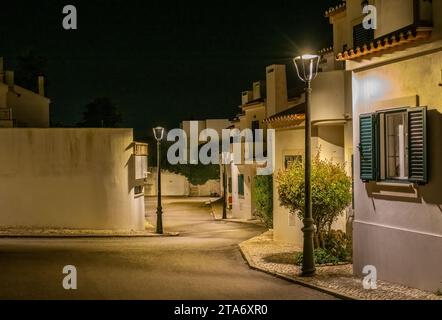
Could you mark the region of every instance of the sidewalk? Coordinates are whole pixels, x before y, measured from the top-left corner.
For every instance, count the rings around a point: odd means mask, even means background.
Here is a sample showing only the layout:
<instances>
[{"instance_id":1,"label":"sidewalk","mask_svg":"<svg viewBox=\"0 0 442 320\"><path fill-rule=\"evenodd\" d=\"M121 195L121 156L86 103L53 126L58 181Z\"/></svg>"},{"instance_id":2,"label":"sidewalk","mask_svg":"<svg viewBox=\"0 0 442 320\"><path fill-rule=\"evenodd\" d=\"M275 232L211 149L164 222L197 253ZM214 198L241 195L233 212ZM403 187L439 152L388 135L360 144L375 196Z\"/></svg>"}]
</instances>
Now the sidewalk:
<instances>
[{"instance_id":1,"label":"sidewalk","mask_svg":"<svg viewBox=\"0 0 442 320\"><path fill-rule=\"evenodd\" d=\"M442 300L442 297L435 294L383 281L377 281L377 290L364 290L362 284L362 279L352 275L352 264L334 266L317 266L317 275L312 278L299 277L301 271L300 267L294 264L294 255L302 249L296 248L289 244L279 243L273 241L273 232L269 231L261 235L246 241L240 244L240 249L244 257L251 268L265 272L281 278L331 294L339 298L355 300Z\"/></svg>"},{"instance_id":2,"label":"sidewalk","mask_svg":"<svg viewBox=\"0 0 442 320\"><path fill-rule=\"evenodd\" d=\"M215 221L223 221L237 223L250 224L252 225L265 226L263 222L261 220L257 219L248 220L244 219L239 219L233 218L233 217L230 210L227 210L227 219L222 219L223 206L222 202L222 198L219 198L215 199L210 199L212 200L206 202L206 206L207 205L211 207L211 213Z\"/></svg>"},{"instance_id":3,"label":"sidewalk","mask_svg":"<svg viewBox=\"0 0 442 320\"><path fill-rule=\"evenodd\" d=\"M146 230L142 231L118 230L97 230L75 229L54 229L30 228L0 227L0 238L109 238L116 237L114 238L127 237L162 237L179 236L179 233L174 233L166 232L161 235L154 232L154 227L146 222Z\"/></svg>"}]
</instances>

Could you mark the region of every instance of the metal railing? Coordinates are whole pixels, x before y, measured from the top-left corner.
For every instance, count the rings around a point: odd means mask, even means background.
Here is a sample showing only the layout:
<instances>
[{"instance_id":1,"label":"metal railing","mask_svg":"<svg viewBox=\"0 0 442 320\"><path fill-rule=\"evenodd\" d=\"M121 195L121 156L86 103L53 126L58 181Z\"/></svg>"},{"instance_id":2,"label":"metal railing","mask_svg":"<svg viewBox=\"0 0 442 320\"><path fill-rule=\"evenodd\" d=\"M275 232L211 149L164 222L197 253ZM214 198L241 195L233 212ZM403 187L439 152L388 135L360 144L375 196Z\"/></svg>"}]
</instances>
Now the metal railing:
<instances>
[{"instance_id":1,"label":"metal railing","mask_svg":"<svg viewBox=\"0 0 442 320\"><path fill-rule=\"evenodd\" d=\"M148 156L148 144L144 143L142 143L134 142L134 155L139 156Z\"/></svg>"},{"instance_id":2,"label":"metal railing","mask_svg":"<svg viewBox=\"0 0 442 320\"><path fill-rule=\"evenodd\" d=\"M12 119L12 109L10 108L0 108L0 120L4 120L11 121Z\"/></svg>"}]
</instances>

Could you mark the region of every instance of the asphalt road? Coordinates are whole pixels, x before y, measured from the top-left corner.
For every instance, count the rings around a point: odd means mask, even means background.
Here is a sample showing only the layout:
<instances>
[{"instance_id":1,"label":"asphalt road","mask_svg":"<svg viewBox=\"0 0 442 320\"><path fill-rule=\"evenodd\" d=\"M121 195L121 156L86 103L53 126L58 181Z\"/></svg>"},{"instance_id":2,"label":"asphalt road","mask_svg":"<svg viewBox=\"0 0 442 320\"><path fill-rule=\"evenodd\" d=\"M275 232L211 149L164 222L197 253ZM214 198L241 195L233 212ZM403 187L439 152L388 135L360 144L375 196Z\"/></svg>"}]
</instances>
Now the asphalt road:
<instances>
[{"instance_id":1,"label":"asphalt road","mask_svg":"<svg viewBox=\"0 0 442 320\"><path fill-rule=\"evenodd\" d=\"M82 239L0 239L0 298L5 299L239 299L334 299L331 296L275 278L269 275L248 269L238 249L237 244L262 232L262 227L256 226L214 221L204 203L177 199L165 204L164 226L167 231L179 231L181 236L166 238ZM78 289L67 291L62 286L64 275L62 271L65 265L75 265L78 273ZM154 202L146 201L149 219L155 222Z\"/></svg>"}]
</instances>

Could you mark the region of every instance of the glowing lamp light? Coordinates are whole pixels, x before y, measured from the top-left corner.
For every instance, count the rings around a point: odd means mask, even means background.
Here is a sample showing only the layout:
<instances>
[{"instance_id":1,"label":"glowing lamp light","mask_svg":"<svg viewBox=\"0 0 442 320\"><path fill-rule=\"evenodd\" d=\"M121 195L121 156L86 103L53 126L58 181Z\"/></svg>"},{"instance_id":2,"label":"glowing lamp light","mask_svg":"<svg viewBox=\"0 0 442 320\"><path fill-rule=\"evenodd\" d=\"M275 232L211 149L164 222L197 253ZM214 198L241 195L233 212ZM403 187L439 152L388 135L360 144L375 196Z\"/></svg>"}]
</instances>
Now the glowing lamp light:
<instances>
[{"instance_id":1,"label":"glowing lamp light","mask_svg":"<svg viewBox=\"0 0 442 320\"><path fill-rule=\"evenodd\" d=\"M162 127L156 127L152 129L154 130L153 131L155 138L158 142L162 140L163 140L164 136L164 131L166 130Z\"/></svg>"},{"instance_id":2,"label":"glowing lamp light","mask_svg":"<svg viewBox=\"0 0 442 320\"><path fill-rule=\"evenodd\" d=\"M296 69L298 77L304 82L310 82L315 79L318 74L319 65L320 61L320 55L306 54L305 55L299 56L293 59Z\"/></svg>"}]
</instances>

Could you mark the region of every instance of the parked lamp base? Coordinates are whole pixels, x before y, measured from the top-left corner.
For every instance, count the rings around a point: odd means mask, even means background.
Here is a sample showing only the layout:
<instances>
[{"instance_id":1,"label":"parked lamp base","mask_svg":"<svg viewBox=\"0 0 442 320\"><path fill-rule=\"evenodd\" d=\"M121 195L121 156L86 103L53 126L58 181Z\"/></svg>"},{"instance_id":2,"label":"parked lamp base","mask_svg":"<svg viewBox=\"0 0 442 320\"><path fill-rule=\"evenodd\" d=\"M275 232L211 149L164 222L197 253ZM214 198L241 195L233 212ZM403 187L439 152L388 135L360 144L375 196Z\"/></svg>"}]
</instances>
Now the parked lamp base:
<instances>
[{"instance_id":1,"label":"parked lamp base","mask_svg":"<svg viewBox=\"0 0 442 320\"><path fill-rule=\"evenodd\" d=\"M303 219L304 227L302 230L304 234L303 262L302 269L302 277L310 277L314 276L316 271L314 257L314 244L313 237L315 229L314 224L314 220L310 218Z\"/></svg>"},{"instance_id":2,"label":"parked lamp base","mask_svg":"<svg viewBox=\"0 0 442 320\"><path fill-rule=\"evenodd\" d=\"M162 218L162 209L160 208L158 209L157 210L157 222L156 233L159 234L163 234Z\"/></svg>"}]
</instances>

